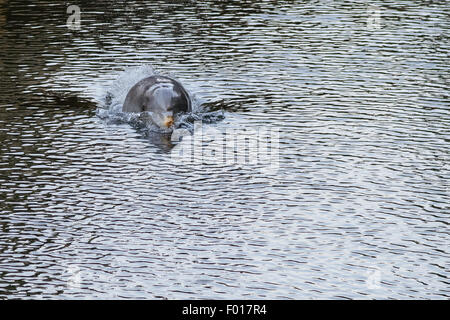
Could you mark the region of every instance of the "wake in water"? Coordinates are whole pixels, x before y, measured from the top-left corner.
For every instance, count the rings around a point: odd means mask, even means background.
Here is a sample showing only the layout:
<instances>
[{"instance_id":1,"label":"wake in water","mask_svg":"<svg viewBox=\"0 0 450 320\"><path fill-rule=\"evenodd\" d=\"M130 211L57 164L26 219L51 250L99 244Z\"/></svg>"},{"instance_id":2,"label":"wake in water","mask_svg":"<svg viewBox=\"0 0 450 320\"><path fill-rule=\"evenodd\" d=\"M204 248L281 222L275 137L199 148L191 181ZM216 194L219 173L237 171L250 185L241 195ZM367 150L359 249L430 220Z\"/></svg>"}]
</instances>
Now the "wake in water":
<instances>
[{"instance_id":1,"label":"wake in water","mask_svg":"<svg viewBox=\"0 0 450 320\"><path fill-rule=\"evenodd\" d=\"M99 106L97 109L97 116L109 123L121 124L122 123L128 123L144 134L159 133L171 133L173 129L163 129L154 124L151 120L147 112L136 113L122 112L122 107L128 92L139 81L147 77L155 75L164 75L157 72L150 66L144 64L144 66L129 68L119 74L118 78L110 85L102 90L99 99ZM181 114L175 118L174 129L183 128L193 132L194 126L194 122L201 121L204 123L213 123L222 120L224 117L223 111L209 111L202 107L195 95L191 93L186 89L191 99L192 105L192 113ZM177 81L177 79L171 75L169 76Z\"/></svg>"}]
</instances>

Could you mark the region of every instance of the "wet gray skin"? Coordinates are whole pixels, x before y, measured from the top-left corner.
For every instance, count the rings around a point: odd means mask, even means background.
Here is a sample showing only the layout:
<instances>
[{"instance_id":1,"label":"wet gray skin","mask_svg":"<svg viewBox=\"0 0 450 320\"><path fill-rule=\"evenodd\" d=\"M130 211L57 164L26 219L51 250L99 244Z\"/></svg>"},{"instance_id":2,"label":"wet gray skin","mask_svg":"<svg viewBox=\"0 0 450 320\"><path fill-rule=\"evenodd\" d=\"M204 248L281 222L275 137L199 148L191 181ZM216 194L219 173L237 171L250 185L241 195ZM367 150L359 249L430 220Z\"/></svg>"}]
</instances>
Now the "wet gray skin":
<instances>
[{"instance_id":1,"label":"wet gray skin","mask_svg":"<svg viewBox=\"0 0 450 320\"><path fill-rule=\"evenodd\" d=\"M140 81L129 90L122 108L123 112L148 112L153 123L162 128L171 128L174 123L174 117L181 112L187 112L191 111L191 102L189 96L186 91L180 83L166 76L151 76Z\"/></svg>"}]
</instances>

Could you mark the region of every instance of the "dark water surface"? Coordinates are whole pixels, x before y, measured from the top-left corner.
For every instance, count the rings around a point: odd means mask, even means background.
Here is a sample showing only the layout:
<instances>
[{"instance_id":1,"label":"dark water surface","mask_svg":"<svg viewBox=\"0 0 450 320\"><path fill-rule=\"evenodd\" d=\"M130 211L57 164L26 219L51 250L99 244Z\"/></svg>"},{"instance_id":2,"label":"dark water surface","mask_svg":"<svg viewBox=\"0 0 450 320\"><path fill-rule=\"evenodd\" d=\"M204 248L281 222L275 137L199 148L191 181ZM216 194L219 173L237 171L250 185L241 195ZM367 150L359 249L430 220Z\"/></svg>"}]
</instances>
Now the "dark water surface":
<instances>
[{"instance_id":1,"label":"dark water surface","mask_svg":"<svg viewBox=\"0 0 450 320\"><path fill-rule=\"evenodd\" d=\"M450 298L449 213L450 143L449 72L449 13L446 1L382 1L377 5L364 1L126 1L76 1L81 9L81 30L68 29L66 3L44 1L0 1L0 298L210 298L214 299L419 298ZM224 112L224 120L203 125L222 131L232 128L279 129L279 170L267 173L255 165L184 163L169 162L172 145L164 138L147 137L130 124L105 120L97 115L104 91L122 74L129 76L147 66L177 77L200 103Z\"/></svg>"}]
</instances>

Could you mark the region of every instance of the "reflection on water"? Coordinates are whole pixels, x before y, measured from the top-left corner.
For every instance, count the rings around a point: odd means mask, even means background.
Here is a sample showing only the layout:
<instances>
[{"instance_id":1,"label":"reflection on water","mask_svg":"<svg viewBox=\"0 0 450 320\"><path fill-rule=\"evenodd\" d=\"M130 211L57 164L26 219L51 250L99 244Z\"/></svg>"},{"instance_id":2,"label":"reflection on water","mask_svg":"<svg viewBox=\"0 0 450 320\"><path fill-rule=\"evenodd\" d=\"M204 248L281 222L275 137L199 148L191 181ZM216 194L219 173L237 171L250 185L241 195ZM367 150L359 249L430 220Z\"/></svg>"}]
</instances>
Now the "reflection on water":
<instances>
[{"instance_id":1,"label":"reflection on water","mask_svg":"<svg viewBox=\"0 0 450 320\"><path fill-rule=\"evenodd\" d=\"M0 0L0 229L0 297L5 298L391 298L448 298L449 244L449 180L448 28L445 3L424 1L383 2L381 7L368 6L368 2L320 1L229 1L153 1L149 2L77 1L81 9L81 28L77 31L67 29L67 5L46 1ZM224 120L205 124L217 130L279 128L279 169L276 174L266 174L254 166L170 162L165 137L147 137L127 123L107 122L96 115L100 95L125 68L149 65L162 72L177 77L196 99L211 110L224 110Z\"/></svg>"}]
</instances>

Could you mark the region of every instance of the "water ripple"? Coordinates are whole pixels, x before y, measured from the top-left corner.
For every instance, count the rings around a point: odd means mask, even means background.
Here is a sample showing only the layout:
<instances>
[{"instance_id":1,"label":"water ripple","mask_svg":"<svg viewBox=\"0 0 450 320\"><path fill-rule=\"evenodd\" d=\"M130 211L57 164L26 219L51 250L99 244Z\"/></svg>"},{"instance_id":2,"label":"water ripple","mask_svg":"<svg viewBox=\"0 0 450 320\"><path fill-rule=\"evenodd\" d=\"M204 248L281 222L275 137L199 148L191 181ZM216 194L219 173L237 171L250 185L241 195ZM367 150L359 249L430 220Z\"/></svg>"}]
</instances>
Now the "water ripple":
<instances>
[{"instance_id":1,"label":"water ripple","mask_svg":"<svg viewBox=\"0 0 450 320\"><path fill-rule=\"evenodd\" d=\"M369 27L370 7L364 2L245 1L221 3L210 1L128 3L80 1L82 20L80 31L67 29L66 5L45 1L34 4L19 0L0 5L0 138L0 298L14 298L293 299L418 299L449 299L449 288L449 136L450 114L448 104L448 19L444 3L384 1L380 6L380 25ZM149 133L117 112L129 88L139 79L155 71L178 78L192 95L199 112L181 121L192 131L192 123L202 119L204 131L279 129L279 167L275 175L265 172L262 165L170 161L174 146L186 146L188 138L173 144L169 136ZM202 146L219 144L207 134ZM113 92L113 99L107 102L105 91Z\"/></svg>"}]
</instances>

